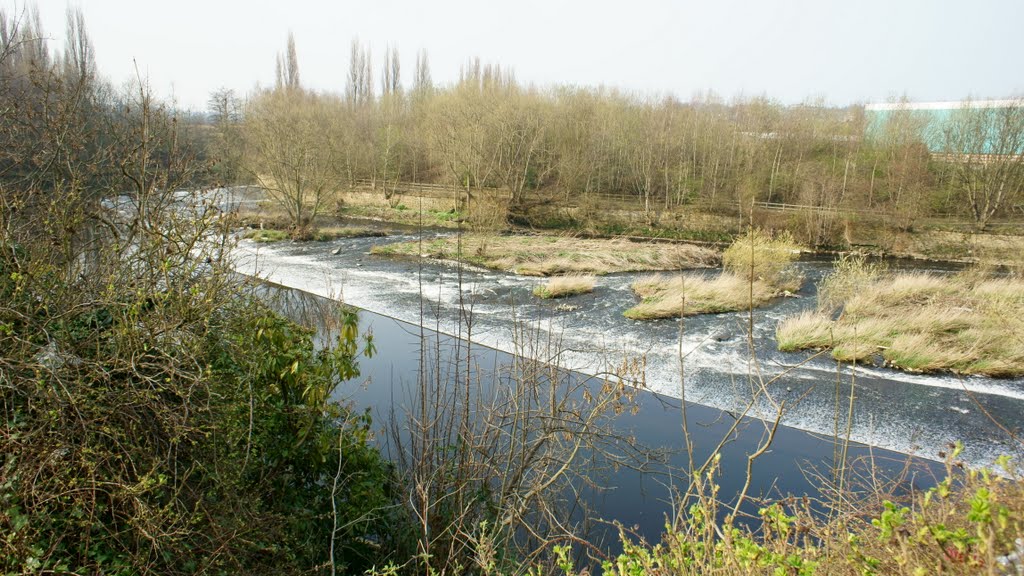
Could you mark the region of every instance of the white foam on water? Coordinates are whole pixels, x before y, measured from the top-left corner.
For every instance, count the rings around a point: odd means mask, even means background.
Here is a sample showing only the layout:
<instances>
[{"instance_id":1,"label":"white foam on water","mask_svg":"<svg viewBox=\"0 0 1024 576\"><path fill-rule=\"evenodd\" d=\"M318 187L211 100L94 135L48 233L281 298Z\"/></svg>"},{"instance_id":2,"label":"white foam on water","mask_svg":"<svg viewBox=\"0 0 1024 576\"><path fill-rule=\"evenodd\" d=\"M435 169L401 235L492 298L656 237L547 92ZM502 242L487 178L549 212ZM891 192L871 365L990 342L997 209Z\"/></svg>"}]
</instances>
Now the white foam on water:
<instances>
[{"instance_id":1,"label":"white foam on water","mask_svg":"<svg viewBox=\"0 0 1024 576\"><path fill-rule=\"evenodd\" d=\"M534 351L545 360L550 349L559 349L559 366L593 376L613 373L626 362L641 358L645 366L644 383L651 391L676 398L680 396L680 357L682 353L687 385L686 400L730 411L741 410L750 400L753 377L765 382L793 368L766 362L752 363L744 337L718 342L710 338L720 326L711 325L685 332L681 340L654 340L642 327L632 331L591 317L584 325L573 321L573 317L552 315L526 320L521 325L506 303L474 303L473 315L480 320L475 326L471 341L509 353ZM236 266L240 272L345 303L413 324L421 323L419 298L426 300L427 316L423 325L449 335L466 336L457 312L460 294L467 300L496 295L495 289L526 288L539 284L543 280L489 272L471 276L461 289L451 269L432 268L431 279L421 282L415 273L337 267L336 261L318 261L310 255L284 253L283 249L243 241L236 250ZM880 422L854 419L851 440L900 452L913 453L932 458L951 438L948 430L902 419ZM905 384L1024 400L1024 392L1011 382L1004 383L988 379L908 374L857 366L856 375ZM827 436L834 430L834 407L803 405L785 413L783 424ZM809 362L785 376L800 381L832 381L835 376L835 366L826 360ZM972 446L969 464L988 465L1000 454L1000 446ZM757 402L748 415L772 421L777 416L775 403L764 400ZM628 277L601 278L598 287L617 292L630 289ZM755 338L774 329L774 322L755 323ZM527 333L531 342L519 342L513 328L518 325L520 334ZM766 317L778 320L784 315L771 310ZM536 309L536 302L522 303L523 310ZM951 406L950 410L964 415L971 411ZM844 379L850 376L849 368L843 367ZM430 315L440 309L440 319ZM711 379L716 385L700 384Z\"/></svg>"}]
</instances>

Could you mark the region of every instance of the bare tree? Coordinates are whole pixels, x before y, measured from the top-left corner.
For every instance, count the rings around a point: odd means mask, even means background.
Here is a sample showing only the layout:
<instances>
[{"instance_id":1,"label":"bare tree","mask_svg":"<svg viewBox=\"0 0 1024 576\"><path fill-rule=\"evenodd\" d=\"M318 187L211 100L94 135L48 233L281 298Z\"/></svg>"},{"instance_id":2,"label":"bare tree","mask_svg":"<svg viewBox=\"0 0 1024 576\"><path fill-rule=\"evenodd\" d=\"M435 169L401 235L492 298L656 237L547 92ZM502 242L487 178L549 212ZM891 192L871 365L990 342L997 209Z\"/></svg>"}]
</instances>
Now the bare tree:
<instances>
[{"instance_id":1,"label":"bare tree","mask_svg":"<svg viewBox=\"0 0 1024 576\"><path fill-rule=\"evenodd\" d=\"M65 78L72 78L84 83L91 83L96 75L96 68L94 48L86 29L84 15L80 8L68 8L66 16L67 21L65 47L63 61Z\"/></svg>"},{"instance_id":2,"label":"bare tree","mask_svg":"<svg viewBox=\"0 0 1024 576\"><path fill-rule=\"evenodd\" d=\"M401 90L400 73L400 62L398 50L388 45L385 52L384 61L381 80L382 96L386 96L397 93Z\"/></svg>"},{"instance_id":3,"label":"bare tree","mask_svg":"<svg viewBox=\"0 0 1024 576\"><path fill-rule=\"evenodd\" d=\"M339 170L344 164L343 150L330 129L325 129L324 119L343 118L342 111L335 100L301 90L266 91L253 98L247 107L244 129L246 147L245 170L275 200L284 208L292 224L292 234L300 237L309 233L314 219L323 207L326 199L339 179Z\"/></svg>"},{"instance_id":4,"label":"bare tree","mask_svg":"<svg viewBox=\"0 0 1024 576\"><path fill-rule=\"evenodd\" d=\"M297 54L294 37L293 33L289 32L287 43L286 66L286 86L290 89L298 89L300 85L300 80Z\"/></svg>"},{"instance_id":5,"label":"bare tree","mask_svg":"<svg viewBox=\"0 0 1024 576\"><path fill-rule=\"evenodd\" d=\"M241 175L242 148L241 143L242 102L236 95L233 89L223 88L213 91L208 99L207 108L209 120L213 127L213 133L210 142L210 151L214 162L213 169L221 183L235 183Z\"/></svg>"},{"instance_id":6,"label":"bare tree","mask_svg":"<svg viewBox=\"0 0 1024 576\"><path fill-rule=\"evenodd\" d=\"M546 115L539 98L534 94L517 91L503 99L501 106L495 113L495 131L498 145L497 168L500 179L511 194L512 206L518 206L523 203L527 185L537 178L538 162L545 135Z\"/></svg>"},{"instance_id":7,"label":"bare tree","mask_svg":"<svg viewBox=\"0 0 1024 576\"><path fill-rule=\"evenodd\" d=\"M422 95L431 91L433 87L428 57L426 50L421 50L417 52L416 65L414 76L414 91L418 94Z\"/></svg>"},{"instance_id":8,"label":"bare tree","mask_svg":"<svg viewBox=\"0 0 1024 576\"><path fill-rule=\"evenodd\" d=\"M964 101L941 130L947 170L953 185L966 196L972 217L979 229L984 230L992 218L1008 203L1020 197L1024 188L1024 97L1011 100L991 102L975 102L969 99Z\"/></svg>"},{"instance_id":9,"label":"bare tree","mask_svg":"<svg viewBox=\"0 0 1024 576\"><path fill-rule=\"evenodd\" d=\"M361 106L371 103L373 98L372 63L369 48L361 45L358 39L353 39L351 45L349 70L346 94L350 104Z\"/></svg>"}]
</instances>

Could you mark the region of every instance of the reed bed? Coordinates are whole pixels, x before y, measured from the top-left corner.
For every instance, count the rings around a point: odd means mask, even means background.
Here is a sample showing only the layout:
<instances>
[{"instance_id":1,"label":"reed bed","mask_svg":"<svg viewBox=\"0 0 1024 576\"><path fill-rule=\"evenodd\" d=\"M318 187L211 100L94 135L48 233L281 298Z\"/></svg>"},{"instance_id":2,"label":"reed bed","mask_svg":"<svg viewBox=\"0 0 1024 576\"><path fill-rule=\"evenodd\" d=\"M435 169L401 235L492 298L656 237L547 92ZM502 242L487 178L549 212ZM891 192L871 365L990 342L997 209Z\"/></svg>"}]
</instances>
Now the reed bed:
<instances>
[{"instance_id":1,"label":"reed bed","mask_svg":"<svg viewBox=\"0 0 1024 576\"><path fill-rule=\"evenodd\" d=\"M803 278L792 264L800 251L787 233L774 237L756 230L735 241L723 254L723 272L714 278L691 273L672 277L657 275L640 279L631 286L634 292L642 301L624 313L627 318L642 320L677 317L700 314L732 312L759 307L776 297L799 289Z\"/></svg>"}]
</instances>

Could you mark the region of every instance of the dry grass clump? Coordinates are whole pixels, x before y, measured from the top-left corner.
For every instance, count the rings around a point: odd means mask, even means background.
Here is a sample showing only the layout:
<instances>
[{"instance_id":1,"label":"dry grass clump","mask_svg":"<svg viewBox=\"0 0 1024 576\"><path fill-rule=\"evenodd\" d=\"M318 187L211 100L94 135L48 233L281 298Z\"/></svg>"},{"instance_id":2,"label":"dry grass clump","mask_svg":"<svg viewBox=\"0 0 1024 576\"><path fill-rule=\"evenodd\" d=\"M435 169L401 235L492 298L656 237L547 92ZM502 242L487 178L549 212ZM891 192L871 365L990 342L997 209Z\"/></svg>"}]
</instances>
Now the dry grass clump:
<instances>
[{"instance_id":1,"label":"dry grass clump","mask_svg":"<svg viewBox=\"0 0 1024 576\"><path fill-rule=\"evenodd\" d=\"M367 228L359 227L341 226L343 227L322 227L317 229L313 234L312 239L316 241L327 241L344 238L375 237L384 237L388 235L384 231Z\"/></svg>"},{"instance_id":2,"label":"dry grass clump","mask_svg":"<svg viewBox=\"0 0 1024 576\"><path fill-rule=\"evenodd\" d=\"M809 349L827 348L833 345L835 341L832 324L821 322L820 314L815 311L806 310L797 315L788 317L781 322L777 329L777 343L779 350L788 352Z\"/></svg>"},{"instance_id":3,"label":"dry grass clump","mask_svg":"<svg viewBox=\"0 0 1024 576\"><path fill-rule=\"evenodd\" d=\"M546 284L537 287L533 290L533 294L544 299L549 299L565 297L589 293L593 291L595 283L595 277L592 275L568 275L549 278Z\"/></svg>"},{"instance_id":4,"label":"dry grass clump","mask_svg":"<svg viewBox=\"0 0 1024 576\"><path fill-rule=\"evenodd\" d=\"M421 254L419 242L406 242L374 247L372 253L382 255L418 256L447 260L458 260L488 268L511 271L518 274L533 276L548 276L570 274L603 274L619 272L664 270L713 266L719 259L712 249L686 244L671 245L633 242L619 239L583 239L566 236L506 236L475 234L468 234L461 237L449 237L434 240L424 245Z\"/></svg>"},{"instance_id":5,"label":"dry grass clump","mask_svg":"<svg viewBox=\"0 0 1024 576\"><path fill-rule=\"evenodd\" d=\"M909 371L924 372L950 371L958 373L1008 377L1024 375L1024 279L992 278L971 272L954 276L915 273L891 274L869 269L863 258L854 257L842 262L822 283L819 308L784 320L776 330L780 351L831 348L833 357L841 360L884 364Z\"/></svg>"},{"instance_id":6,"label":"dry grass clump","mask_svg":"<svg viewBox=\"0 0 1024 576\"><path fill-rule=\"evenodd\" d=\"M290 239L290 235L286 230L270 229L252 229L245 232L243 237L258 243L269 243L282 241Z\"/></svg>"},{"instance_id":7,"label":"dry grass clump","mask_svg":"<svg viewBox=\"0 0 1024 576\"><path fill-rule=\"evenodd\" d=\"M366 228L346 227L325 227L321 228L311 228L302 234L298 235L293 231L282 229L250 229L244 233L244 237L258 243L267 243L284 241L291 239L303 241L327 241L345 238L370 237L382 237L387 235L385 232Z\"/></svg>"},{"instance_id":8,"label":"dry grass clump","mask_svg":"<svg viewBox=\"0 0 1024 576\"><path fill-rule=\"evenodd\" d=\"M750 280L760 280L780 290L797 291L804 280L793 265L801 250L788 231L772 236L760 230L752 230L735 241L723 253L723 269L735 275Z\"/></svg>"},{"instance_id":9,"label":"dry grass clump","mask_svg":"<svg viewBox=\"0 0 1024 576\"><path fill-rule=\"evenodd\" d=\"M638 280L631 287L643 301L624 313L626 317L634 319L649 319L677 317L684 315L731 312L761 306L782 293L799 289L803 279L793 264L800 250L788 233L773 237L755 229L734 242L723 254L723 273L713 279L697 275L685 275L673 278L654 276Z\"/></svg>"},{"instance_id":10,"label":"dry grass clump","mask_svg":"<svg viewBox=\"0 0 1024 576\"><path fill-rule=\"evenodd\" d=\"M778 294L776 290L759 280L754 281L752 286L748 280L729 273L723 273L717 277L711 278L691 274L673 277L657 275L637 280L631 288L643 301L624 312L627 318L642 320L675 317L709 313L718 313L742 310L762 305Z\"/></svg>"}]
</instances>

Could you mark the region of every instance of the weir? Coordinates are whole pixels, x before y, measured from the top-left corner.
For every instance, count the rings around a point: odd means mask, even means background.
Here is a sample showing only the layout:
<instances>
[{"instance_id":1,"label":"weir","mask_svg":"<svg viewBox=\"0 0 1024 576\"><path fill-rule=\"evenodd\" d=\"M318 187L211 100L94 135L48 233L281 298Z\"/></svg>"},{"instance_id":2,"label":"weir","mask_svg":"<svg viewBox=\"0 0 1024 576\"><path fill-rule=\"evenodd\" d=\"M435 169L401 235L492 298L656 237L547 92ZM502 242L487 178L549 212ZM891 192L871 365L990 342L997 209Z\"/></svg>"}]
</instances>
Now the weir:
<instances>
[{"instance_id":1,"label":"weir","mask_svg":"<svg viewBox=\"0 0 1024 576\"><path fill-rule=\"evenodd\" d=\"M676 509L678 493L686 489L689 459L684 442L681 405L677 398L650 391L638 391L635 411L621 413L613 422L613 433L629 442L632 456L614 466L606 457L583 458L594 486L575 486L582 498L569 513L582 522L585 507L591 519L619 522L634 534L656 542ZM807 497L820 512L827 495L826 483L837 481L833 471L846 443L847 488L872 478L884 483L899 479L897 490L920 490L934 485L945 469L936 462L862 444L782 425L777 428L771 446L753 462L750 486L741 511L748 516L738 521L749 525L759 523L757 512L763 501L793 496ZM410 416L416 412L420 354L424 354L428 372L438 367L444 381L453 378L452 364L464 361L465 344L456 337L370 311L360 310L360 333L372 333L378 351L373 357L360 359L361 377L340 385L334 396L359 411L371 411L378 445L392 460L400 460L394 440L396 431L408 441ZM768 436L770 422L695 403L686 403L686 419L693 449L693 459L699 467L720 445L721 449L720 473L713 480L720 486L719 497L727 504L734 503L744 487L748 456L757 452ZM269 283L266 297L281 311L298 322L315 326L322 344L331 339L330 314L337 301L296 289ZM474 379L483 382L483 390L510 384L504 375L515 360L511 354L483 345L471 345ZM616 527L601 522L590 525L591 539L614 551L619 547ZM600 386L601 381L583 374L560 371L567 377L585 381L591 390ZM724 505L721 514L732 510ZM434 372L427 379L438 379Z\"/></svg>"},{"instance_id":2,"label":"weir","mask_svg":"<svg viewBox=\"0 0 1024 576\"><path fill-rule=\"evenodd\" d=\"M370 247L383 241L379 238L263 245L243 241L236 251L238 270L413 324L423 317L430 328L449 335L466 336L465 318L471 317L473 342L513 353L515 325L530 325L540 338L560 344L562 366L588 375L609 372L624 361L640 359L646 368L642 382L649 390L670 397L680 397L680 373L685 374L687 401L731 412L742 411L762 381L767 384L771 402L762 394L748 414L771 422L777 415L777 404L787 402L782 424L828 437L847 429L846 416L851 391L854 399L851 439L868 445L936 460L949 443L960 440L968 447L963 460L971 466L990 466L999 455L1024 456L1024 451L1006 432L1019 435L1024 424L1024 379L912 374L884 368L839 366L825 355L809 360L810 354L777 352L774 326L784 317L815 305L815 284L832 268L829 261L809 260L798 263L806 279L796 298L782 298L755 312L705 315L678 320L634 321L621 316L636 300L628 287L638 274L617 274L599 277L593 294L555 301L541 301L530 294L540 279L428 261L390 260L369 254ZM893 265L943 273L951 270L923 263L897 262ZM415 234L394 236L387 241L415 240ZM752 323L753 338L745 336Z\"/></svg>"}]
</instances>

